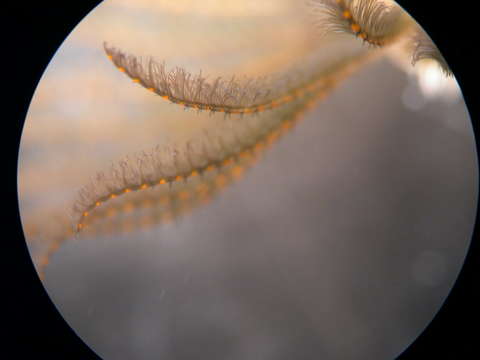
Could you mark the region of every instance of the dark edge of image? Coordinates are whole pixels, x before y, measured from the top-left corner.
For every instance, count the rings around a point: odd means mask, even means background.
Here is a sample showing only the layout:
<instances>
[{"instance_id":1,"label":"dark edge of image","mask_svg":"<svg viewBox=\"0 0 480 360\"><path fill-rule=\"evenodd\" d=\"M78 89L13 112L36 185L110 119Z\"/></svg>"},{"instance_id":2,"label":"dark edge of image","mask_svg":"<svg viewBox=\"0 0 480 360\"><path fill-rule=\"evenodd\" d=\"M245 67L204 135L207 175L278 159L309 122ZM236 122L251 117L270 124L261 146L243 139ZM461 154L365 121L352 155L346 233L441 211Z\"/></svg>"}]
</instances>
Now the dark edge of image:
<instances>
[{"instance_id":1,"label":"dark edge of image","mask_svg":"<svg viewBox=\"0 0 480 360\"><path fill-rule=\"evenodd\" d=\"M3 188L8 204L3 206L4 214L3 223L8 230L4 233L2 259L5 283L2 287L2 313L4 334L0 336L2 347L0 354L3 359L43 359L82 360L99 359L65 322L49 298L38 277L28 252L20 222L17 193L17 162L20 139L27 110L39 80L52 57L65 38L73 29L100 1L83 0L56 4L44 2L26 2L6 5L2 14L3 35L2 42L8 44L3 49L3 95L2 103L7 106L7 112L4 116L3 124L9 127L3 131L7 152L4 158L6 166L3 171L7 179ZM469 252L459 277L441 309L419 338L399 356L398 360L419 359L469 359L480 358L480 351L476 341L476 334L473 330L477 325L479 297L474 290L479 258L478 240L479 228L477 221ZM441 5L436 0L397 0L399 4L409 12L425 29L445 56L461 87L474 127L478 155L480 124L478 106L474 99L475 93L473 39L477 32L474 28L476 12L461 5L457 7Z\"/></svg>"}]
</instances>

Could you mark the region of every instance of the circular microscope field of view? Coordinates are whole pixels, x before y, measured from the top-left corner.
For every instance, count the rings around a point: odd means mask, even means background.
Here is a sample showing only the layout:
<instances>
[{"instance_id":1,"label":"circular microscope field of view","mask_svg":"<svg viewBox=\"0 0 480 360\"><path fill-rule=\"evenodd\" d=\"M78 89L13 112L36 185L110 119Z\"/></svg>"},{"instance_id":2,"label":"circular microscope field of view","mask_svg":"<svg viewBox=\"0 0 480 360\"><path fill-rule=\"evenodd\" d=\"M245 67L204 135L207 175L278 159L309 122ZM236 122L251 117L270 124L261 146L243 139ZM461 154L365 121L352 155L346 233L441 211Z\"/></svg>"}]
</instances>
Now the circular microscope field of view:
<instances>
[{"instance_id":1,"label":"circular microscope field of view","mask_svg":"<svg viewBox=\"0 0 480 360\"><path fill-rule=\"evenodd\" d=\"M175 0L105 0L79 23L56 52L38 84L23 128L18 167L18 187L22 224L29 251L45 289L67 323L92 350L104 360L194 360L203 359L322 360L395 359L422 333L445 301L461 269L470 244L476 214L478 171L473 129L462 94L447 61L421 26L401 7L391 0Z\"/></svg>"}]
</instances>

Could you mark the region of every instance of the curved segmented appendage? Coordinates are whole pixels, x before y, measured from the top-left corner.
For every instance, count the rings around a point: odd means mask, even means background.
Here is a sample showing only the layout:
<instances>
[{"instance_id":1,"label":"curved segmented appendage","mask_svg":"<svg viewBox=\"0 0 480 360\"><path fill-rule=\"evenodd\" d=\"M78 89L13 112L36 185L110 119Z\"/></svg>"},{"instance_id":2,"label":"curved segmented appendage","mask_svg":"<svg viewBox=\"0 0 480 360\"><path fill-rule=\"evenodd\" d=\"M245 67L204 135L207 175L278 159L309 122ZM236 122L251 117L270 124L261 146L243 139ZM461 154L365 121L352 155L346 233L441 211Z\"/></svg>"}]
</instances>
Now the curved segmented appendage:
<instances>
[{"instance_id":1,"label":"curved segmented appendage","mask_svg":"<svg viewBox=\"0 0 480 360\"><path fill-rule=\"evenodd\" d=\"M38 249L32 252L32 259L36 266L40 279L43 280L45 276L44 271L48 265L51 257L60 247L65 240L71 238L74 234L71 224L72 219L67 216L65 212L52 212L48 211L47 213L38 213L32 214L27 218L23 228L25 238L31 246ZM48 223L44 220L48 218Z\"/></svg>"},{"instance_id":2,"label":"curved segmented appendage","mask_svg":"<svg viewBox=\"0 0 480 360\"><path fill-rule=\"evenodd\" d=\"M427 59L435 61L439 65L443 72L446 77L453 76L453 73L450 68L442 54L440 52L438 48L424 30L419 28L415 33L413 37L412 66L413 65L420 61Z\"/></svg>"},{"instance_id":3,"label":"curved segmented appendage","mask_svg":"<svg viewBox=\"0 0 480 360\"><path fill-rule=\"evenodd\" d=\"M309 93L273 113L265 118L271 120L270 125L268 120L254 119L255 127L250 134L234 137L228 141L227 136L228 131L219 128L216 135L208 134L200 140L188 142L182 145L158 147L148 152L144 152L131 159L127 158L112 166L108 172L99 172L91 182L80 190L73 208L74 217L78 219L75 226L77 232L83 228L84 219L89 216L90 212L107 201L129 192L146 189L159 185L181 182L210 170L235 161L236 158L246 152L251 151L253 146L257 149L262 146L263 137L276 135L269 135L273 128L279 124L288 120L305 107L308 100L316 96L321 97L327 94L342 80L347 77L364 63L373 57L375 53L362 51L338 62L324 70L321 75L316 92Z\"/></svg>"},{"instance_id":4,"label":"curved segmented appendage","mask_svg":"<svg viewBox=\"0 0 480 360\"><path fill-rule=\"evenodd\" d=\"M208 82L201 72L197 75L193 75L182 68L178 67L168 71L164 63L159 63L152 59L144 60L133 55L128 55L119 50L104 43L104 48L107 55L119 71L123 72L135 82L164 99L184 107L213 112L222 112L228 114L253 114L277 108L319 90L325 84L322 76L307 77L302 81L294 81L288 75L273 77L250 78L238 79L232 77L229 81L218 77L212 82ZM296 82L298 85L292 86L292 82Z\"/></svg>"},{"instance_id":5,"label":"curved segmented appendage","mask_svg":"<svg viewBox=\"0 0 480 360\"><path fill-rule=\"evenodd\" d=\"M84 218L84 225L81 233L88 236L123 234L138 230L144 230L162 224L170 223L196 208L209 202L231 183L239 180L258 159L260 154L260 150L255 152L245 152L243 156L235 159L231 164L223 165L215 170L206 172L201 176L197 176L170 188L166 187L157 187L142 191L132 192L120 199L116 199L95 210L88 217Z\"/></svg>"},{"instance_id":6,"label":"curved segmented appendage","mask_svg":"<svg viewBox=\"0 0 480 360\"><path fill-rule=\"evenodd\" d=\"M73 209L77 219L75 227L77 232L82 230L86 220L94 209L98 208L104 203L119 196L135 191L148 189L158 185L170 185L188 180L214 170L222 171L223 168L239 162L243 159L257 156L268 146L277 140L284 132L289 130L300 114L293 117L290 113L272 127L268 127L261 132L256 132L255 136L245 137L249 140L242 140L234 136L229 144L220 137L212 137L208 132L202 142L187 142L184 146L168 147L157 147L148 152L143 152L131 159L125 159L112 166L108 172L99 172L95 178L86 186L80 190ZM327 90L323 91L316 96L324 96ZM299 104L293 111L298 112ZM302 107L307 107L304 103Z\"/></svg>"},{"instance_id":7,"label":"curved segmented appendage","mask_svg":"<svg viewBox=\"0 0 480 360\"><path fill-rule=\"evenodd\" d=\"M115 200L103 204L87 215L81 216L83 226L73 230L67 216L53 216L56 220L56 231L49 231L43 234L39 233L40 227L30 220L26 233L27 238L31 241L48 237L49 245L35 260L40 278L44 281L46 268L50 262L51 258L67 240L79 234L80 228L86 236L112 235L125 234L137 230L143 230L158 225L169 223L192 210L209 202L232 182L238 181L257 160L264 147L260 145L250 151L245 151L233 161L224 161L219 167L211 168L200 176L195 176L172 187L166 185L142 191L129 192L127 196L115 198ZM274 141L272 133L265 143L267 145ZM128 216L142 209L147 211L139 211L140 216ZM283 131L293 126L284 124Z\"/></svg>"},{"instance_id":8,"label":"curved segmented appendage","mask_svg":"<svg viewBox=\"0 0 480 360\"><path fill-rule=\"evenodd\" d=\"M66 220L64 215L56 228L64 229L48 236L51 240L50 245L38 262L39 276L43 280L45 276L44 272L50 261L51 256L58 250L65 241L81 231L87 231L87 235L107 235L130 232L139 229L144 229L159 224L168 223L185 214L197 207L207 203L223 189L233 182L239 180L258 160L262 153L294 127L302 117L303 113L312 107L320 99L326 96L330 89L326 88L292 109L279 122L275 122L256 137L247 142L242 142L236 137L235 141L241 148L237 153L230 156L225 156L213 160L211 164L205 164L203 173L193 170L189 176L175 178L176 183L171 188L161 181L157 182L165 187L149 187L145 186L126 188L118 196L110 196L102 203L97 205L89 211L85 210L77 217L78 222L73 230L65 224ZM118 215L122 213L129 213L136 209L149 208L154 206L159 207L154 211L149 212L135 221ZM98 221L106 218L110 219L117 216L118 221L98 225ZM128 194L125 201L120 201L122 194ZM81 204L77 202L75 206L77 212Z\"/></svg>"},{"instance_id":9,"label":"curved segmented appendage","mask_svg":"<svg viewBox=\"0 0 480 360\"><path fill-rule=\"evenodd\" d=\"M166 201L158 216L148 221L168 221L187 211L190 206L181 206L174 209L168 207L169 199L181 204L190 198L196 198L196 204L204 203L220 189L228 184L230 179L238 179L253 163L261 152L292 127L300 118L303 111L313 106L316 101L327 95L339 83L380 52L362 52L343 59L330 66L322 75L322 84L316 92L289 104L261 119L253 119L242 122L225 122L221 124L240 124L248 128L250 123L254 125L250 134L233 134L234 139L229 150L226 143L228 136L222 133L209 137L207 142L188 142L181 153L173 148L162 148L149 153L142 153L134 162L124 161L112 167L110 172L100 174L81 190L73 208L74 226L59 226L54 235L45 235L49 240L53 239L45 256L40 259L39 272L42 278L50 258L65 241L76 235L84 228L85 224L105 210L108 204L118 201L124 205L129 204L128 198L143 192L137 190L149 189L153 191L162 187L167 191L167 197L158 198L160 203ZM195 194L191 193L184 185L190 184ZM164 184L172 184L171 188ZM195 181L200 181L195 186ZM68 218L62 213L63 218ZM146 196L149 190L145 190ZM148 203L152 199L146 199ZM120 223L125 219L119 219ZM204 154L199 156L194 154Z\"/></svg>"},{"instance_id":10,"label":"curved segmented appendage","mask_svg":"<svg viewBox=\"0 0 480 360\"><path fill-rule=\"evenodd\" d=\"M118 180L118 173L114 170L108 174L103 173L80 191L73 208L75 224L73 228L66 223L67 219L64 215L58 219L57 228L62 230L47 235L50 240L50 245L38 261L39 276L43 280L45 276L45 269L54 253L71 237L85 231L90 235L109 235L129 232L171 222L195 208L209 202L232 182L237 181L255 164L264 152L284 135L293 129L302 117L303 113L328 94L335 83L331 82L329 87L302 102L283 115L281 119L245 142L234 136L232 148L237 148L238 152L226 152L220 147L225 146L220 138L213 139L207 132L206 138L213 142L211 148L197 147L209 161L198 168L181 175L172 175L168 181L162 177L157 181L138 185L142 178L142 170L137 166L145 160L152 161L151 154L160 155L163 149L157 146L150 153L144 152L138 155L139 162L129 162L121 161L118 166L123 169L131 171L129 180L138 184L122 186L122 182L114 184ZM159 208L134 222L121 216L117 222L97 225L99 220L112 218L122 213L129 213L136 209L152 207L156 204ZM170 164L171 168L165 171L180 171L182 164ZM107 189L112 192L99 198L98 193ZM120 201L123 195L131 196L124 201ZM156 165L168 167L167 162ZM219 152L218 156L214 156L214 151ZM189 150L189 142L184 150ZM127 176L120 181L128 180ZM140 176L140 180L134 178ZM143 192L145 196L140 196Z\"/></svg>"},{"instance_id":11,"label":"curved segmented appendage","mask_svg":"<svg viewBox=\"0 0 480 360\"><path fill-rule=\"evenodd\" d=\"M406 13L398 6L394 4L388 4L381 0L311 0L307 2L311 8L317 25L323 33L327 33L331 32L351 34L363 40L364 42L377 47L386 45L392 42L408 30L412 22Z\"/></svg>"}]
</instances>

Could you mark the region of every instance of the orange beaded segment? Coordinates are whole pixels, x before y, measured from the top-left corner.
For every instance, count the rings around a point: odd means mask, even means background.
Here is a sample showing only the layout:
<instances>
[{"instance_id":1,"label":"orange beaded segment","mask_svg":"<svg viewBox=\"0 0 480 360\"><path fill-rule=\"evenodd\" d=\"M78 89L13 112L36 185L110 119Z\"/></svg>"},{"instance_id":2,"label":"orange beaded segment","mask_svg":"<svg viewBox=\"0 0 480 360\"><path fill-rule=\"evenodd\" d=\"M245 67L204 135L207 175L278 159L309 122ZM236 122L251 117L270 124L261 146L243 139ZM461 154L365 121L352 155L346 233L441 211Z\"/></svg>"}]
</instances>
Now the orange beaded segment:
<instances>
[{"instance_id":1,"label":"orange beaded segment","mask_svg":"<svg viewBox=\"0 0 480 360\"><path fill-rule=\"evenodd\" d=\"M232 174L235 178L239 178L243 173L244 172L244 168L242 166L238 166L238 165L232 168Z\"/></svg>"},{"instance_id":2,"label":"orange beaded segment","mask_svg":"<svg viewBox=\"0 0 480 360\"><path fill-rule=\"evenodd\" d=\"M190 194L186 191L182 191L178 193L178 195L179 199L184 200L186 200L190 198Z\"/></svg>"},{"instance_id":3,"label":"orange beaded segment","mask_svg":"<svg viewBox=\"0 0 480 360\"><path fill-rule=\"evenodd\" d=\"M287 89L283 78L264 84L259 80L239 82L233 78L229 81L218 78L211 84L207 83L205 78L200 75L194 76L179 68L166 72L164 64L159 64L150 59L148 63L144 64L137 58L131 55L127 55L116 49L103 44L108 57L118 69L148 90L154 92L164 99L176 104L195 109L241 115L262 112L273 109L302 97L309 93L317 91L323 84L323 77L309 77ZM181 86L182 91L178 90Z\"/></svg>"},{"instance_id":4,"label":"orange beaded segment","mask_svg":"<svg viewBox=\"0 0 480 360\"><path fill-rule=\"evenodd\" d=\"M356 23L352 23L350 26L351 30L355 33L359 33L361 29L360 25L359 25Z\"/></svg>"},{"instance_id":5,"label":"orange beaded segment","mask_svg":"<svg viewBox=\"0 0 480 360\"><path fill-rule=\"evenodd\" d=\"M191 177L194 177L205 171L211 171L216 169L227 168L232 165L234 165L230 171L232 178L240 178L244 171L244 167L239 165L235 165L237 161L236 158L241 159L246 159L248 164L252 164L251 160L253 159L252 152L258 153L264 150L266 146L272 143L271 139L275 139L279 137L281 133L279 129L283 127L285 123L293 123L287 118L270 131L259 137L259 139L251 145L245 147L235 155L226 155L223 159L215 161L202 167L194 169L184 175L179 174L169 179L162 178L156 182L150 182L151 186L185 180ZM220 188L225 186L228 182L226 175L219 172L214 178L215 185ZM116 190L119 192L128 193L134 191L146 189L150 187L146 182L141 185L127 187L122 190ZM131 211L133 205L129 202L124 205L124 211ZM188 199L189 195L185 193L179 193L178 197L184 200ZM84 225L81 220L77 224L77 232L82 230ZM110 198L115 197L114 193L101 197L106 201ZM89 214L88 211L84 211L80 219L84 219ZM103 203L97 200L94 206L98 206ZM198 187L198 191L205 191L205 187ZM93 206L88 206L87 209L93 208Z\"/></svg>"},{"instance_id":6,"label":"orange beaded segment","mask_svg":"<svg viewBox=\"0 0 480 360\"><path fill-rule=\"evenodd\" d=\"M315 9L314 13L319 26L324 32L339 32L350 33L361 39L368 44L375 46L382 46L396 39L401 34L406 34L410 28L411 22L406 20L405 13L398 5L385 2L381 0L310 0L310 5Z\"/></svg>"},{"instance_id":7,"label":"orange beaded segment","mask_svg":"<svg viewBox=\"0 0 480 360\"><path fill-rule=\"evenodd\" d=\"M223 161L221 165L223 166L227 166L233 163L233 158L229 157L231 158L227 158L224 160Z\"/></svg>"},{"instance_id":8,"label":"orange beaded segment","mask_svg":"<svg viewBox=\"0 0 480 360\"><path fill-rule=\"evenodd\" d=\"M203 176L194 180L190 183L191 187L190 195L180 195L176 197L171 192L175 191L175 187L169 190L165 187L162 189L170 192L158 201L167 207L161 217L172 218L184 210L184 202L190 202L189 196L194 197L199 205L209 202L215 194L215 182L228 182L239 177L247 168L253 165L258 158L258 153L253 152L254 143L258 141L268 145L278 136L285 134L286 130L294 126L300 117L300 113L313 103L313 99L324 97L334 83L350 74L351 70L337 72L340 74L334 77L335 81L326 81L324 86L315 91L315 95L303 102L300 109L296 108L297 113L291 112L267 132L255 135L255 141L244 147L234 154L230 154L223 158L230 157L235 160L233 166L222 169L221 164L222 159L207 160L211 163L200 166L189 164L194 168L181 174L186 178L196 171L201 175L206 167L212 165L212 169L217 169L226 175L226 179L221 177L217 178L216 173ZM52 245L46 258L41 261L42 265L48 263L48 258L63 241L80 231L96 231L94 227L86 226L99 214L103 213L112 215L116 211L109 206L97 207L112 197L103 191L96 192L96 188L92 188L89 183L86 187L90 194L95 194L96 200L92 195L80 198L74 211L81 216L70 229L70 234L58 240ZM138 177L131 181L136 184L128 186L134 191L142 189L138 184L146 183L151 186L172 183L174 175L156 174L155 180L149 176L147 182L141 173L134 174ZM139 222L130 222L120 219L126 226L108 226L117 224L112 223L106 226L100 225L99 229L122 230L135 228ZM123 194L122 188L116 188L108 190L120 196ZM207 178L214 185L203 184L195 185L197 181L203 181ZM127 196L129 203L124 210L132 209L131 196ZM122 205L122 201L108 203L114 207ZM173 207L181 199L181 205L176 207L182 210L177 210ZM353 65L362 63L362 58L357 61L352 62ZM43 278L42 268L39 275ZM183 189L183 182L179 187ZM159 168L160 173L164 168ZM158 219L153 221L159 223ZM179 171L178 167L174 170ZM236 163L237 160L242 162Z\"/></svg>"},{"instance_id":9,"label":"orange beaded segment","mask_svg":"<svg viewBox=\"0 0 480 360\"><path fill-rule=\"evenodd\" d=\"M219 174L215 177L215 181L216 185L220 187L225 185L227 182L227 177L223 174Z\"/></svg>"},{"instance_id":10,"label":"orange beaded segment","mask_svg":"<svg viewBox=\"0 0 480 360\"><path fill-rule=\"evenodd\" d=\"M156 149L150 154L143 152L143 157L129 164L122 160L117 167L113 166L110 173L97 178L102 182L98 184L94 182L81 189L73 210L80 215L76 223L84 223L82 214L96 208L103 202L108 201L112 194L121 195L130 192L168 183L179 182L179 187L182 180L186 183L189 178L218 169L218 171L214 176L215 182L224 187L224 177L216 175L222 174L222 168L230 168L231 175L234 179L242 174L242 167L235 167L242 161L241 166L250 166L259 158L259 154L287 131L295 125L301 111L305 111L311 102L318 97L324 97L327 92L342 79L352 72L355 66L346 67L342 66L339 70L335 69L329 76L324 78L323 85L309 97L297 104L292 104L292 108L270 127L261 132L255 129L255 137L245 137L245 140L241 140L235 135L232 139L237 144L225 145L221 137L217 138L217 145L207 145L212 146L209 151L202 144L197 148L186 145L185 149L165 147ZM173 165L174 173L166 176L163 167L171 169ZM154 161L148 166L152 169L145 172L147 168L142 168L146 161ZM221 151L225 154L220 157L212 155L212 151ZM213 144L211 138L207 135L205 144ZM184 152L178 157L179 151ZM362 63L356 61L351 64ZM167 191L174 191L173 187ZM204 177L210 177L206 173ZM95 189L99 186L99 190Z\"/></svg>"},{"instance_id":11,"label":"orange beaded segment","mask_svg":"<svg viewBox=\"0 0 480 360\"><path fill-rule=\"evenodd\" d=\"M342 16L346 19L351 19L352 17L352 15L350 11L348 10L344 10L342 14Z\"/></svg>"}]
</instances>

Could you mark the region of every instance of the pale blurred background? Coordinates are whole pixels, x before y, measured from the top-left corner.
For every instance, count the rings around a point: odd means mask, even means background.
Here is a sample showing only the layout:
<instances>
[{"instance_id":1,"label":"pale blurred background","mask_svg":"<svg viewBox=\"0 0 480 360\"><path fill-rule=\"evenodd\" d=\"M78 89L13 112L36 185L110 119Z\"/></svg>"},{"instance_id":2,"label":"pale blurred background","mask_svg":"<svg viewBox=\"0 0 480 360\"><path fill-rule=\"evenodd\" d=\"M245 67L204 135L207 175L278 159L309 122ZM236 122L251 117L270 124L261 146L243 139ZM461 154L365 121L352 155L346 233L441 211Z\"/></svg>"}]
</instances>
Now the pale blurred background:
<instances>
[{"instance_id":1,"label":"pale blurred background","mask_svg":"<svg viewBox=\"0 0 480 360\"><path fill-rule=\"evenodd\" d=\"M177 222L123 234L66 241L51 258L43 281L54 303L81 338L104 359L392 359L415 339L436 313L455 281L468 248L476 209L478 171L473 133L467 110L454 79L445 80L434 65L426 63L413 68L396 52L361 69L306 116L294 131L272 147L242 180L228 187L214 201L183 216ZM354 38L319 38L309 25L308 9L295 0L189 1L107 0L94 10L69 36L51 62L38 87L25 124L19 160L19 194L23 228L33 229L27 240L34 262L49 243L49 235L65 220L78 189L99 170L123 156L174 140L191 138L225 120L222 115L187 112L142 89L116 70L103 53L103 41L140 56L154 56L171 67L182 66L196 74L200 69L211 76L262 75L298 66L315 49L332 59L361 46Z\"/></svg>"}]
</instances>

